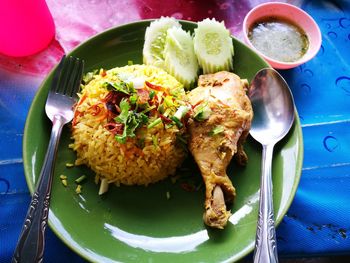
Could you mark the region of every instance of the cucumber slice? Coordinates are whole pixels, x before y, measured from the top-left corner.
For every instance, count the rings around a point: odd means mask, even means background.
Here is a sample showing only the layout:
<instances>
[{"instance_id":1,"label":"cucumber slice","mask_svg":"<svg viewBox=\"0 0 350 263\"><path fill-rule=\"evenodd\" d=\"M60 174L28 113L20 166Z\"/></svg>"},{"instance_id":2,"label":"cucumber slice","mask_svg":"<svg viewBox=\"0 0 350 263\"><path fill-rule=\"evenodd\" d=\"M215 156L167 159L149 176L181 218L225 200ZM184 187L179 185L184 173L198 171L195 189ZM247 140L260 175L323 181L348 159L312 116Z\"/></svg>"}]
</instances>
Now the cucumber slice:
<instances>
[{"instance_id":1,"label":"cucumber slice","mask_svg":"<svg viewBox=\"0 0 350 263\"><path fill-rule=\"evenodd\" d=\"M204 74L210 73L214 73L221 70L232 71L233 69L233 65L232 58L234 53L234 49L232 41L229 30L225 26L223 22L219 22L214 19L206 19L198 23L198 27L195 29L194 42L194 51L197 56L199 65L202 67Z\"/></svg>"},{"instance_id":2,"label":"cucumber slice","mask_svg":"<svg viewBox=\"0 0 350 263\"><path fill-rule=\"evenodd\" d=\"M165 60L164 61L165 68L167 72L175 77L179 81L183 84L186 89L192 88L197 80L199 67L196 56L194 52L192 36L187 32L180 28L172 28L168 29L164 53Z\"/></svg>"},{"instance_id":3,"label":"cucumber slice","mask_svg":"<svg viewBox=\"0 0 350 263\"><path fill-rule=\"evenodd\" d=\"M172 27L179 28L181 27L180 23L175 19L171 17L161 17L161 18L152 22L147 28L145 34L145 38L143 50L143 63L145 64L157 66L164 69L164 50L165 42L167 34L167 30Z\"/></svg>"}]
</instances>

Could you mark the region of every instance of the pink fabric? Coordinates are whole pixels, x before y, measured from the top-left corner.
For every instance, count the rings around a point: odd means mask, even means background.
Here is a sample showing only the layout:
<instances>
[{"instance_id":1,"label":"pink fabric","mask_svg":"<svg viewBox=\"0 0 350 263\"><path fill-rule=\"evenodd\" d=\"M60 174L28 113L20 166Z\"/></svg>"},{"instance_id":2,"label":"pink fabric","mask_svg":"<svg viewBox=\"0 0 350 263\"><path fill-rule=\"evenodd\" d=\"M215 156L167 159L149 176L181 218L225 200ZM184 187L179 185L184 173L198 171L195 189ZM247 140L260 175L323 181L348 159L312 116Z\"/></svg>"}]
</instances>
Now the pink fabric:
<instances>
[{"instance_id":1,"label":"pink fabric","mask_svg":"<svg viewBox=\"0 0 350 263\"><path fill-rule=\"evenodd\" d=\"M58 61L63 54L68 52L83 41L96 34L108 28L122 24L142 19L157 18L161 16L172 16L179 19L198 21L208 17L214 17L218 20L224 20L226 25L235 36L242 38L241 32L242 24L245 14L254 6L267 1L261 0L235 1L223 0L177 0L169 1L147 0L120 0L116 1L110 0L46 0L55 22L56 30L56 36L47 49L35 55L19 58L10 57L0 54L0 67L11 71L43 77L47 74ZM287 2L298 5L300 0L280 1Z\"/></svg>"}]
</instances>

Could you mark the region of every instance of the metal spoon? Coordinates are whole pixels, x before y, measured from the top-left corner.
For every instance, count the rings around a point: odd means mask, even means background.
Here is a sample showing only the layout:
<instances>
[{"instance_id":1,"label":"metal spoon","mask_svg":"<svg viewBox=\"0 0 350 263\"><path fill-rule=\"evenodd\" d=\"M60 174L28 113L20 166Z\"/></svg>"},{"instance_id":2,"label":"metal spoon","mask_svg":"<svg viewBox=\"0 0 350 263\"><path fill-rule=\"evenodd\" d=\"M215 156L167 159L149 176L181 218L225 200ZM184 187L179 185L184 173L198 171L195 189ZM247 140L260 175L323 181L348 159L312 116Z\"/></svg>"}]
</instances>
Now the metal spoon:
<instances>
[{"instance_id":1,"label":"metal spoon","mask_svg":"<svg viewBox=\"0 0 350 263\"><path fill-rule=\"evenodd\" d=\"M254 113L254 117L250 132L251 136L263 145L260 197L259 209L254 256L254 263L261 262L261 263L278 262L277 247L275 232L274 214L273 205L271 169L274 145L286 135L292 126L294 119L294 101L288 85L278 72L270 68L259 70L252 81L248 94L252 103Z\"/></svg>"}]
</instances>

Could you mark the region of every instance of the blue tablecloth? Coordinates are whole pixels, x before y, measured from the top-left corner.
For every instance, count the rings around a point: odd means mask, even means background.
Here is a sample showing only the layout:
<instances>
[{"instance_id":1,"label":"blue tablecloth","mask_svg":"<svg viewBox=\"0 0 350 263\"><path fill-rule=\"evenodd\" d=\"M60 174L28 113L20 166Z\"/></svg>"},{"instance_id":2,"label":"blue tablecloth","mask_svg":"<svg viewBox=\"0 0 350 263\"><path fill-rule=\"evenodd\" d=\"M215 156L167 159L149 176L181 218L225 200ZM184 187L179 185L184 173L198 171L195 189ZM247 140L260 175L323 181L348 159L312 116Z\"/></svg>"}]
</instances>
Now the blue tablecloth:
<instances>
[{"instance_id":1,"label":"blue tablecloth","mask_svg":"<svg viewBox=\"0 0 350 263\"><path fill-rule=\"evenodd\" d=\"M314 17L321 30L323 43L320 52L313 60L297 68L281 72L291 87L301 120L304 139L304 161L301 180L293 203L277 230L278 247L280 256L306 256L344 254L350 254L350 59L350 1L303 1L301 7ZM0 263L10 261L30 199L24 176L22 157L22 143L24 124L29 107L42 78L9 71L0 67L0 235ZM82 262L85 261L72 252L48 229L45 256L46 262Z\"/></svg>"}]
</instances>

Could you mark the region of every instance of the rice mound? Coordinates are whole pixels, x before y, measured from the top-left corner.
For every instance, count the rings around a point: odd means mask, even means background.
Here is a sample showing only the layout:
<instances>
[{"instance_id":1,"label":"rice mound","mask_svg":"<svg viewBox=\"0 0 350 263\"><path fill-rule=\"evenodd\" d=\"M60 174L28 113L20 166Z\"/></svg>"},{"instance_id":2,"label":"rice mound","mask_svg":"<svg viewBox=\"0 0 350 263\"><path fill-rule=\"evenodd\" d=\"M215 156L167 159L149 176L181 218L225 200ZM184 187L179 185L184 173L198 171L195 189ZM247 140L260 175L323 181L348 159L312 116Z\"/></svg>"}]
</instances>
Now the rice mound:
<instances>
[{"instance_id":1,"label":"rice mound","mask_svg":"<svg viewBox=\"0 0 350 263\"><path fill-rule=\"evenodd\" d=\"M129 185L147 185L159 181L176 172L177 167L181 164L185 157L185 150L177 142L177 135L183 132L175 125L170 128L165 129L163 122L151 129L145 127L141 128L144 138L144 144L142 148L138 146L136 138L128 138L125 143L119 143L113 134L105 128L107 120L102 118L105 110L100 102L109 92L102 84L107 80L115 80L117 75L126 75L131 74L135 77L141 77L148 81L168 88L174 90L183 91L182 85L173 77L162 70L153 66L139 65L133 65L113 69L106 71L103 77L97 73L88 84L84 86L79 96L80 97L75 110L80 113L75 118L72 128L72 135L73 143L69 146L78 154L74 165L80 165L85 164L93 170L98 177L107 179L109 183ZM98 114L90 110L93 105L98 105L101 110Z\"/></svg>"}]
</instances>

